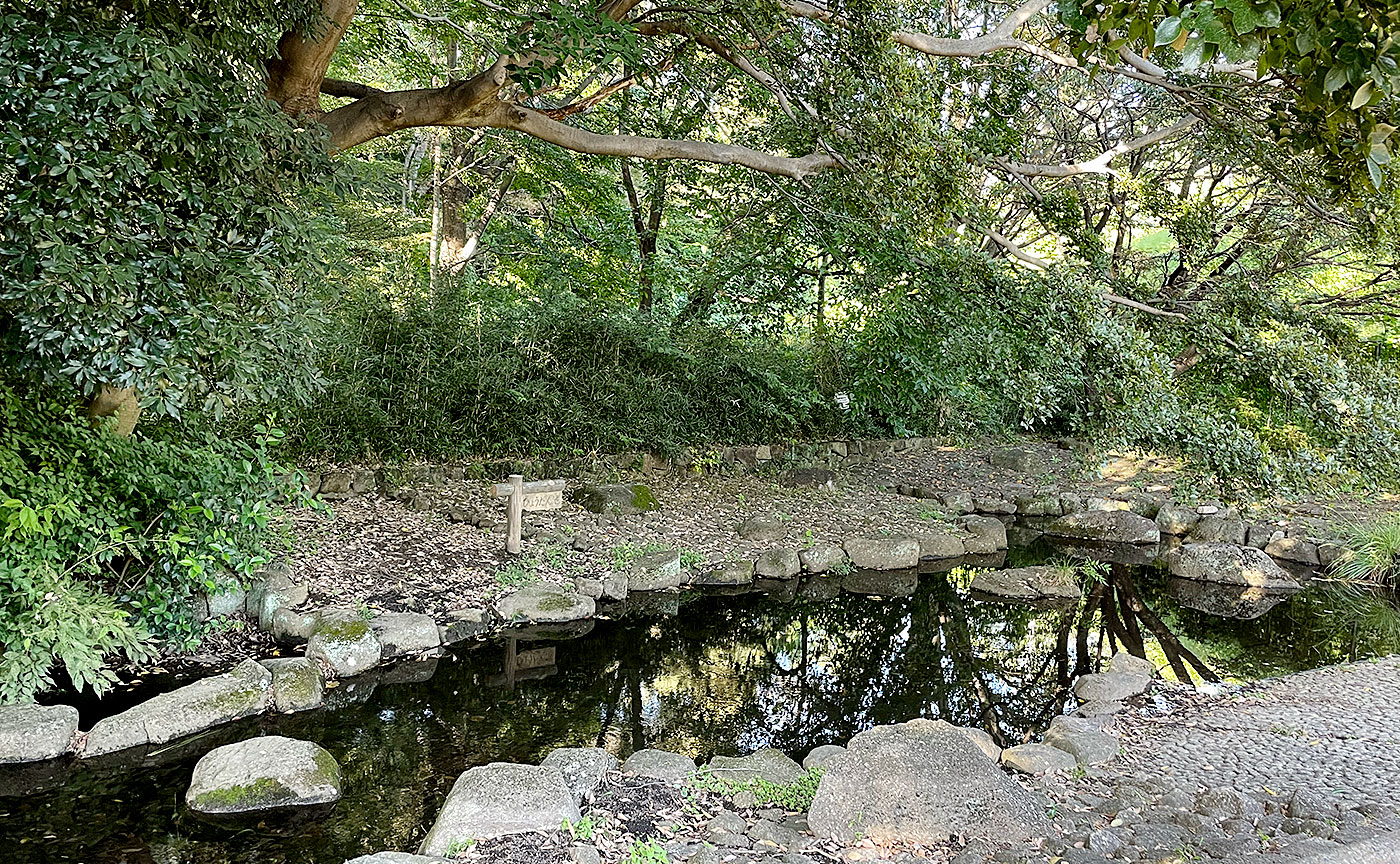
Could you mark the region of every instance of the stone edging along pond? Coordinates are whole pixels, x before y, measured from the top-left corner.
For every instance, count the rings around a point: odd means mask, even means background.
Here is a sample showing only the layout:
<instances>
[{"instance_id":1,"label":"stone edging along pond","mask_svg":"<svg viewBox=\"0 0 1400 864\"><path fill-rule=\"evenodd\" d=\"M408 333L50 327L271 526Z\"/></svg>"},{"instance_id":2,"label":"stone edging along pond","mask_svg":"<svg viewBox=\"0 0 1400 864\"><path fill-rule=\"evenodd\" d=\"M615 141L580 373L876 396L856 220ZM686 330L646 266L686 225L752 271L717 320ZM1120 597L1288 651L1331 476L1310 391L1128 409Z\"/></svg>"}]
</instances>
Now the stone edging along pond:
<instances>
[{"instance_id":1,"label":"stone edging along pond","mask_svg":"<svg viewBox=\"0 0 1400 864\"><path fill-rule=\"evenodd\" d=\"M573 585L531 585L501 597L492 608L454 609L443 623L421 613L381 613L371 617L349 608L307 609L308 587L293 582L284 567L270 566L252 589L208 598L210 614L245 614L287 648L304 647L305 657L243 662L231 671L158 696L79 732L76 708L27 705L0 708L0 764L41 761L72 754L85 759L152 745L164 745L209 728L269 711L291 712L320 707L326 678L351 679L393 660L436 654L441 648L523 623L542 630L592 619L599 604L625 600L631 592L656 592L687 587L740 588L761 580L790 580L802 574L912 572L931 561L938 570L954 563L997 564L996 555L1008 547L1006 517L1019 514L1041 531L1064 542L1089 544L1111 552L1107 559L1144 564L1161 553L1175 576L1221 584L1255 584L1263 573L1267 589L1296 590L1300 585L1272 559L1309 567L1331 564L1341 547L1250 525L1227 509L1211 505L1190 507L1140 496L1128 501L1059 494L1015 498L948 492L938 500L957 519L901 536L850 537L841 545L822 542L799 550L781 542L790 527L758 515L736 527L744 539L776 542L754 560L727 563L712 571L692 573L682 566L678 549L657 552L635 559L625 572L575 580ZM583 488L603 509L633 497L634 484ZM1026 599L1027 586L993 578L973 585L980 590ZM899 489L905 494L922 495L922 489Z\"/></svg>"}]
</instances>

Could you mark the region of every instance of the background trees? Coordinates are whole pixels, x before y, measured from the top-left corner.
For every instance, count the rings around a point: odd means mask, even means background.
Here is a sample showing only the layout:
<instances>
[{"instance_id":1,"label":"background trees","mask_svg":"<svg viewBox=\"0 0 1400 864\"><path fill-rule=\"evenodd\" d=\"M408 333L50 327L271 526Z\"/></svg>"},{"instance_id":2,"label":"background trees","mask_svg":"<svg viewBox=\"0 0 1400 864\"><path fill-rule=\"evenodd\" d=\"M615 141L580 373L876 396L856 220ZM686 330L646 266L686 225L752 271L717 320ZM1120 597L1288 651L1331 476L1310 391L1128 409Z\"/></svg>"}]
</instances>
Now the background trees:
<instances>
[{"instance_id":1,"label":"background trees","mask_svg":"<svg viewBox=\"0 0 1400 864\"><path fill-rule=\"evenodd\" d=\"M505 7L492 0L327 0L309 3L41 0L0 17L0 397L13 421L0 431L0 567L18 599L0 615L0 642L28 638L51 595L96 606L99 630L63 639L90 646L136 645L148 630L176 642L193 631L170 603L263 559L261 532L285 487L279 457L438 458L538 450L660 450L821 434L1076 435L1099 447L1146 447L1183 455L1205 488L1393 484L1400 464L1400 389L1395 362L1397 191L1389 166L1395 121L1396 11L1378 0L1126 2L1090 9L1066 2L668 4L626 1ZM34 687L56 642L38 642L0 681ZM130 434L138 405L147 413L126 444L91 433L85 414ZM277 410L292 453L265 422Z\"/></svg>"}]
</instances>

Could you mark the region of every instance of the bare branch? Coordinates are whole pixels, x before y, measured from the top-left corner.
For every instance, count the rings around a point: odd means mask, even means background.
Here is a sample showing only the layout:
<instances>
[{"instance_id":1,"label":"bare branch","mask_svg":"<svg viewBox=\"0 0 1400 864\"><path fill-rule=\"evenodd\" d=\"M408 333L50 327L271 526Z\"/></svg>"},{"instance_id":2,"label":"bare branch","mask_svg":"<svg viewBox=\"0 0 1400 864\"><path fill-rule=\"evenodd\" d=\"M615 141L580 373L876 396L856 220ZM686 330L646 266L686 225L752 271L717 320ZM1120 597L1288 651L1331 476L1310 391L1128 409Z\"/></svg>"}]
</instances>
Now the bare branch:
<instances>
[{"instance_id":1,"label":"bare branch","mask_svg":"<svg viewBox=\"0 0 1400 864\"><path fill-rule=\"evenodd\" d=\"M1089 174L1119 175L1108 165L1113 159L1124 154L1146 148L1176 136L1198 123L1199 117L1190 116L1167 128L1155 131L1115 145L1094 158L1082 162L1046 165L1019 163L998 159L993 162L1005 170L1021 177L1050 177L1061 178Z\"/></svg>"},{"instance_id":2,"label":"bare branch","mask_svg":"<svg viewBox=\"0 0 1400 864\"><path fill-rule=\"evenodd\" d=\"M1186 320L1188 316L1179 313L1162 310L1116 294L1105 292L1101 297L1105 302L1117 304L1156 316L1177 320Z\"/></svg>"}]
</instances>

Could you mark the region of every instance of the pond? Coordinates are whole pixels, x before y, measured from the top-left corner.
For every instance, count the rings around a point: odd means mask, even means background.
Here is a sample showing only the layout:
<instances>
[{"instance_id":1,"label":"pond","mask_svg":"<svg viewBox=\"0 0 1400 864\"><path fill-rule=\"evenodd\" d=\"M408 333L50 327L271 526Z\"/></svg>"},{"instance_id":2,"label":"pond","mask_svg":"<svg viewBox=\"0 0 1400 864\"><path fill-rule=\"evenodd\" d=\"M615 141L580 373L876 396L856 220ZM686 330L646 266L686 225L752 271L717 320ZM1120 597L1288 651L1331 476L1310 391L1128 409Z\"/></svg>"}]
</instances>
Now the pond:
<instances>
[{"instance_id":1,"label":"pond","mask_svg":"<svg viewBox=\"0 0 1400 864\"><path fill-rule=\"evenodd\" d=\"M1394 650L1385 600L1314 585L1249 621L1228 620L1180 605L1166 576L1156 568L1099 566L1082 573L1089 602L1070 610L972 598L969 571L813 577L740 594L692 593L646 597L611 620L588 621L571 640L510 638L472 645L434 660L346 681L328 692L328 707L304 715L254 718L150 755L138 766L86 761L0 775L0 858L18 864L49 862L197 864L337 864L356 855L387 849L412 850L424 836L455 777L467 767L493 761L537 762L558 746L603 746L621 756L648 745L705 759L774 746L799 758L817 744L844 742L865 727L923 716L986 729L1006 745L1018 743L1065 709L1069 681L1088 667L1084 652L1111 635L1142 638L1151 656L1166 665L1147 617L1129 629L1127 603L1135 596L1170 637L1223 677L1251 678ZM345 773L345 797L329 816L299 826L218 827L191 818L180 804L195 761L213 746L267 732L315 741L337 756ZM1061 554L1042 545L1012 550L1011 565L1042 561Z\"/></svg>"}]
</instances>

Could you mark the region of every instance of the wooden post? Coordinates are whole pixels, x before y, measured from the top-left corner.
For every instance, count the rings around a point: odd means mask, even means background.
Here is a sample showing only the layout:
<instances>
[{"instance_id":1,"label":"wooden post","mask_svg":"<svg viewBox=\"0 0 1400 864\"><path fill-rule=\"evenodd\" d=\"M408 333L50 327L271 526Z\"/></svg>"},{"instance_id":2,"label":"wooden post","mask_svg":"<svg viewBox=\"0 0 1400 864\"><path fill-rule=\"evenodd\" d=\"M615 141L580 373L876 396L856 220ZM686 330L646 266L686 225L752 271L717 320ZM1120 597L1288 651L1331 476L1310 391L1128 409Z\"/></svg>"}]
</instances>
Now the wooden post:
<instances>
[{"instance_id":1,"label":"wooden post","mask_svg":"<svg viewBox=\"0 0 1400 864\"><path fill-rule=\"evenodd\" d=\"M524 493L522 475L514 474L509 477L511 488L508 502L507 535L507 541L506 550L509 554L518 555L521 551L522 514Z\"/></svg>"}]
</instances>

